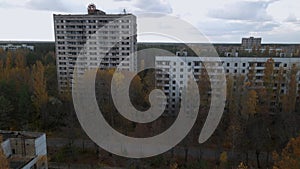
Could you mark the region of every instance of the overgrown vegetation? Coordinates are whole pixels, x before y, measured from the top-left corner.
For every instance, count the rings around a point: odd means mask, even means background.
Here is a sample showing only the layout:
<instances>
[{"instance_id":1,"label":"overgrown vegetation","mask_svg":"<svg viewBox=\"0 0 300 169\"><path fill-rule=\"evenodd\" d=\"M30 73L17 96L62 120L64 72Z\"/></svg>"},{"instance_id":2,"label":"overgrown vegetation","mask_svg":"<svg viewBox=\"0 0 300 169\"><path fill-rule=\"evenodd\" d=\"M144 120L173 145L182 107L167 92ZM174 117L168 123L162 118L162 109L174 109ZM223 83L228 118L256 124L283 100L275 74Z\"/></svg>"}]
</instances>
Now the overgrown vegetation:
<instances>
[{"instance_id":1,"label":"overgrown vegetation","mask_svg":"<svg viewBox=\"0 0 300 169\"><path fill-rule=\"evenodd\" d=\"M211 139L203 145L199 145L197 141L200 131L209 109L210 99L208 93L210 84L206 71L201 72L199 86L201 98L201 104L197 121L191 133L177 146L185 148L181 154L182 158L176 157L173 151L156 158L147 159L134 165L156 168L211 168L215 167L224 168L269 168L273 166L272 157L275 162L274 168L285 168L283 166L297 166L299 162L299 146L297 137L300 133L300 117L299 98L297 101L297 85L296 76L299 69L294 65L291 69L275 68L273 59L269 59L265 66L265 72L259 84L255 80L254 64L250 69L250 73L246 77L242 75L227 75L227 94L226 111L220 125ZM70 94L60 94L57 88L56 65L55 56L52 50L38 50L34 52L25 50L9 51L0 50L0 129L11 130L25 130L55 132L62 130L68 130L64 136L72 140L83 136L74 131L81 129L76 118ZM110 92L110 83L114 69L98 71L96 89L98 95L105 96L105 99L97 99L107 121L115 128L124 134L131 136L144 137L158 134L157 129L163 131L171 125L175 118L161 118L150 124L143 125L130 122L119 114L112 103ZM138 110L145 110L150 107L148 98L150 92L154 87L154 71L148 70L135 77L131 84L130 93L132 103ZM72 156L74 161L83 154L71 144L57 153L53 161L61 162L65 161L67 156ZM201 155L201 151L208 151L203 148L212 149L216 154L212 159L208 160ZM189 154L193 150L199 150L199 156L191 158ZM287 92L282 93L282 84L286 84ZM124 77L119 76L120 84ZM239 156L232 157L229 152ZM95 151L95 156L99 156L99 152ZM110 154L109 157L120 158ZM287 76L284 75L283 71L287 71ZM294 153L289 151L293 147ZM286 158L292 160L287 162ZM284 148L287 142L288 146ZM119 161L127 161L123 159Z\"/></svg>"}]
</instances>

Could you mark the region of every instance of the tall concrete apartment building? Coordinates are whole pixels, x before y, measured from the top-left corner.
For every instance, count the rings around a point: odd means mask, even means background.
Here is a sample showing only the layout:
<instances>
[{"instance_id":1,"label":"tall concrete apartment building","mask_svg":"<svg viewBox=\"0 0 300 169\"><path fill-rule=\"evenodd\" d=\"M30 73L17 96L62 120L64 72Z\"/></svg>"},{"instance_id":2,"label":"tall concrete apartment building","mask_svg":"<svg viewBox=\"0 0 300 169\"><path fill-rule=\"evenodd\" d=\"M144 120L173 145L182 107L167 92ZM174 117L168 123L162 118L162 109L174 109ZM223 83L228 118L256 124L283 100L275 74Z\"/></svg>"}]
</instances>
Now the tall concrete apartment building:
<instances>
[{"instance_id":1,"label":"tall concrete apartment building","mask_svg":"<svg viewBox=\"0 0 300 169\"><path fill-rule=\"evenodd\" d=\"M100 10L99 11L93 3L88 6L88 14L68 15L54 14L54 24L57 62L58 86L61 91L70 90L73 82L73 73L78 55L83 53L86 57L80 64L86 68L99 68L103 69L108 68L116 68L120 64L122 69L133 71L136 69L136 57L135 53L137 49L137 39L136 35L137 31L136 18L133 14L127 14L124 10L124 14L107 14Z\"/></svg>"},{"instance_id":2,"label":"tall concrete apartment building","mask_svg":"<svg viewBox=\"0 0 300 169\"><path fill-rule=\"evenodd\" d=\"M176 111L179 107L181 93L182 89L186 86L189 78L189 72L193 75L196 81L200 81L202 70L206 68L203 65L203 61L206 58L194 56L181 56L177 57L171 56L155 56L156 79L156 86L162 89L167 97L167 105L162 105L166 107L166 113L169 115L176 115ZM219 78L213 78L219 76L223 72L227 75L245 75L246 78L249 71L253 66L255 69L255 83L262 83L264 74L265 64L269 58L267 57L262 58L252 57L220 57L220 63L216 57L215 60L211 59L212 77L211 81ZM274 69L277 70L281 67L284 69L284 76L288 75L289 71L294 64L300 68L300 58L272 58L274 61ZM281 93L284 94L287 92L287 88L288 84L274 84L281 87ZM296 79L297 81L297 93L300 93L300 71L298 71ZM300 100L299 95L298 95L297 99Z\"/></svg>"}]
</instances>

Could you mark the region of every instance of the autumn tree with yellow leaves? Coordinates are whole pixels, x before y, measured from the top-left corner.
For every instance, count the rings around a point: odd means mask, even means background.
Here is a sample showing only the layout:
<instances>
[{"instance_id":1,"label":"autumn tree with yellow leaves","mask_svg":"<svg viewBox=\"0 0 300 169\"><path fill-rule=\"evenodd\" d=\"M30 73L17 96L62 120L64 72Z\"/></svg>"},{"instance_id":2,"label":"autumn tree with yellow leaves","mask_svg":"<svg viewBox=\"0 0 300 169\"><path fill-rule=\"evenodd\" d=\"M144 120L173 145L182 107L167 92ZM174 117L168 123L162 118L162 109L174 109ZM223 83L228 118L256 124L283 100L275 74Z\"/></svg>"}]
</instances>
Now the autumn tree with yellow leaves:
<instances>
[{"instance_id":1,"label":"autumn tree with yellow leaves","mask_svg":"<svg viewBox=\"0 0 300 169\"><path fill-rule=\"evenodd\" d=\"M288 142L287 146L283 149L281 153L279 154L275 152L273 154L274 164L273 169L299 169L300 165L300 136L296 137L298 138L293 138Z\"/></svg>"},{"instance_id":2,"label":"autumn tree with yellow leaves","mask_svg":"<svg viewBox=\"0 0 300 169\"><path fill-rule=\"evenodd\" d=\"M40 119L42 120L38 122L43 122L44 126L45 125L47 118L47 112L46 108L48 100L48 94L46 88L46 80L44 76L45 69L43 65L40 61L37 61L35 65L33 65L32 75L33 77L33 87L34 91L33 104L36 110L38 119ZM40 127L42 127L41 124L36 124Z\"/></svg>"}]
</instances>

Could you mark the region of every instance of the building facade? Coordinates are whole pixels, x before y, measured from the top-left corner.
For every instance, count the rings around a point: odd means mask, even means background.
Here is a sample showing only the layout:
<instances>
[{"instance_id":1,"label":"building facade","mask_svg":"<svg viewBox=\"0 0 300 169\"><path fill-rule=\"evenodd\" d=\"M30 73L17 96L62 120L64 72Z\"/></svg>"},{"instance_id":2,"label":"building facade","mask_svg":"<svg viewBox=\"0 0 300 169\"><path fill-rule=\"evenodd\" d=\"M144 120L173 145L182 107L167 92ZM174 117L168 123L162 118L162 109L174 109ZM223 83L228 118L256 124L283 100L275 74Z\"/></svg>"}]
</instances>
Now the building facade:
<instances>
[{"instance_id":1,"label":"building facade","mask_svg":"<svg viewBox=\"0 0 300 169\"><path fill-rule=\"evenodd\" d=\"M242 38L242 44L241 46L245 49L259 48L261 45L262 38L258 38L250 37L248 38Z\"/></svg>"},{"instance_id":2,"label":"building facade","mask_svg":"<svg viewBox=\"0 0 300 169\"><path fill-rule=\"evenodd\" d=\"M40 169L48 169L47 158L47 152L46 135L43 133L26 132L8 131L4 131L0 130L0 134L3 139L1 146L3 150L6 157L7 157L9 164L10 169L33 169L31 168Z\"/></svg>"},{"instance_id":3,"label":"building facade","mask_svg":"<svg viewBox=\"0 0 300 169\"><path fill-rule=\"evenodd\" d=\"M14 51L18 49L27 49L32 51L34 50L34 46L29 45L25 44L17 45L9 44L5 44L7 45L0 45L0 48L4 49L2 50L7 50Z\"/></svg>"},{"instance_id":4,"label":"building facade","mask_svg":"<svg viewBox=\"0 0 300 169\"><path fill-rule=\"evenodd\" d=\"M189 73L193 75L196 81L201 80L201 74L204 68L203 63L204 57L198 57L186 56L182 57L166 56L155 56L156 78L156 86L164 91L164 92L167 97L167 101L166 110L168 114L172 115L176 115L176 111L179 107L181 93L182 89L186 86L189 79ZM252 67L255 69L255 82L258 83L262 82L264 75L265 63L271 58L239 57L219 57L221 58L215 58L215 62L212 58L211 67L207 69L211 69L211 75L210 83L214 82L218 82L219 77L223 72L227 75L243 75L246 77ZM286 76L293 65L300 67L300 58L272 58L274 61L274 69L277 70L281 67L284 69L284 76ZM298 71L296 79L297 79L297 93L300 93L300 72ZM282 86L281 93L284 94L287 92L287 84L279 84ZM219 63L218 59L221 61ZM299 95L298 98L299 101Z\"/></svg>"},{"instance_id":5,"label":"building facade","mask_svg":"<svg viewBox=\"0 0 300 169\"><path fill-rule=\"evenodd\" d=\"M74 15L54 15L54 24L56 48L58 81L59 90L62 91L71 88L73 81L73 72L77 61L78 55L82 54L86 57L81 57L80 65L81 65L85 68L115 68L120 65L121 68L126 70L135 71L136 67L136 58L135 53L137 49L137 39L136 35L137 31L136 18L133 14L122 13L124 14L109 14L97 9L95 5L91 4L88 8L88 14Z\"/></svg>"}]
</instances>

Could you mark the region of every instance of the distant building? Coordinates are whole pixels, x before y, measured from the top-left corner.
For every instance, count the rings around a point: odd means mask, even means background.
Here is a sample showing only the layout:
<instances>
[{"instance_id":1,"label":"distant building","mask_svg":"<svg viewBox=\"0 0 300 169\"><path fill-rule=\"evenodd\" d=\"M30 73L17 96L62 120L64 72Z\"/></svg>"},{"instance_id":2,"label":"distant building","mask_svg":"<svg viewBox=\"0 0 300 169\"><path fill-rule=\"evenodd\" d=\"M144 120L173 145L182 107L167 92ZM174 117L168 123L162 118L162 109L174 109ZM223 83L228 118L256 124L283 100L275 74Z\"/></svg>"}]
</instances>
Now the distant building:
<instances>
[{"instance_id":1,"label":"distant building","mask_svg":"<svg viewBox=\"0 0 300 169\"><path fill-rule=\"evenodd\" d=\"M97 10L95 4L88 5L88 14L68 15L54 15L54 21L55 39L57 63L58 85L61 92L67 89L71 89L73 82L73 71L75 67L77 58L80 53L87 57L80 59L82 69L91 68L116 68L122 61L121 68L126 70L135 71L137 66L135 53L137 49L137 40L136 36L137 32L136 17L132 14L127 13L119 14L108 14L98 9Z\"/></svg>"},{"instance_id":2,"label":"distant building","mask_svg":"<svg viewBox=\"0 0 300 169\"><path fill-rule=\"evenodd\" d=\"M5 155L7 158L11 169L48 169L47 159L47 155L46 136L44 133L24 132L10 131L4 131L0 130L0 134L3 139L1 146L3 150Z\"/></svg>"},{"instance_id":3,"label":"distant building","mask_svg":"<svg viewBox=\"0 0 300 169\"><path fill-rule=\"evenodd\" d=\"M262 38L257 38L252 37L248 38L242 38L242 47L245 49L259 48L261 45Z\"/></svg>"},{"instance_id":4,"label":"distant building","mask_svg":"<svg viewBox=\"0 0 300 169\"><path fill-rule=\"evenodd\" d=\"M1 48L4 50L9 50L13 51L19 49L28 49L32 51L34 50L34 46L31 46L26 44L16 45L11 44L8 44L4 45L0 45L0 49Z\"/></svg>"}]
</instances>

